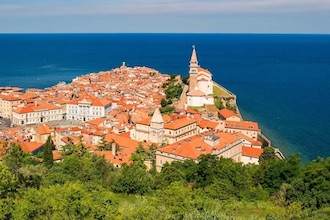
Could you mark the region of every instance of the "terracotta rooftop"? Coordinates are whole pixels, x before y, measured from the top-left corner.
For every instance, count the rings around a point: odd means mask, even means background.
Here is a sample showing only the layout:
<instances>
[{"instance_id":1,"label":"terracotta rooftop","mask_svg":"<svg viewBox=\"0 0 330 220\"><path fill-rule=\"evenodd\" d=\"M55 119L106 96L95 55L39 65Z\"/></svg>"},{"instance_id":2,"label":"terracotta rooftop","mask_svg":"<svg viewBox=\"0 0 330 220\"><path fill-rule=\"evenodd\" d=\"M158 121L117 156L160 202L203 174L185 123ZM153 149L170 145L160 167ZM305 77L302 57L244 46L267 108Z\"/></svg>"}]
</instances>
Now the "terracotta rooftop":
<instances>
[{"instance_id":1,"label":"terracotta rooftop","mask_svg":"<svg viewBox=\"0 0 330 220\"><path fill-rule=\"evenodd\" d=\"M177 119L172 122L169 123L164 125L164 128L174 130L176 130L191 124L196 123L196 120L192 119L184 118L180 118L182 119Z\"/></svg>"},{"instance_id":2,"label":"terracotta rooftop","mask_svg":"<svg viewBox=\"0 0 330 220\"><path fill-rule=\"evenodd\" d=\"M248 130L259 131L258 123L254 122L246 121L239 122L233 121L226 121L225 127L228 128L235 129Z\"/></svg>"},{"instance_id":3,"label":"terracotta rooftop","mask_svg":"<svg viewBox=\"0 0 330 220\"><path fill-rule=\"evenodd\" d=\"M246 156L250 157L259 158L259 156L263 153L263 149L250 147L243 146L242 149L242 156Z\"/></svg>"},{"instance_id":4,"label":"terracotta rooftop","mask_svg":"<svg viewBox=\"0 0 330 220\"><path fill-rule=\"evenodd\" d=\"M201 154L211 154L213 150L219 150L232 143L239 140L241 139L231 134L223 133L217 133L215 136L219 137L219 144L213 147L204 142L205 135L208 135L208 133L202 133L204 134L199 134L164 147L163 147L157 150L160 152L167 153L179 156L196 160Z\"/></svg>"},{"instance_id":5,"label":"terracotta rooftop","mask_svg":"<svg viewBox=\"0 0 330 220\"><path fill-rule=\"evenodd\" d=\"M235 116L240 117L233 111L225 108L220 110L219 109L219 114L223 117L227 119L228 118L232 116Z\"/></svg>"}]
</instances>

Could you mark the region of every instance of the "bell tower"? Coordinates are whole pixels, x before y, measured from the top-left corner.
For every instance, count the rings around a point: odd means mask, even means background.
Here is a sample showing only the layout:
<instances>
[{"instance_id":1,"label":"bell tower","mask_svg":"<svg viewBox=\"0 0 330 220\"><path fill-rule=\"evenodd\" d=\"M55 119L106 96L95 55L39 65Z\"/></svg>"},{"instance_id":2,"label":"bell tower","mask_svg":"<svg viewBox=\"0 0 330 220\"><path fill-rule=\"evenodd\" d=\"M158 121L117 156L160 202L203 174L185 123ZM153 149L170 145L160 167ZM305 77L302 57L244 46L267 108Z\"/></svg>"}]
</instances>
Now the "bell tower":
<instances>
[{"instance_id":1,"label":"bell tower","mask_svg":"<svg viewBox=\"0 0 330 220\"><path fill-rule=\"evenodd\" d=\"M197 86L197 77L199 65L198 64L197 56L195 48L195 45L193 45L192 48L193 48L189 67L190 67L189 74L189 91L194 91Z\"/></svg>"},{"instance_id":2,"label":"bell tower","mask_svg":"<svg viewBox=\"0 0 330 220\"><path fill-rule=\"evenodd\" d=\"M150 123L149 132L149 141L153 142L154 143L162 143L163 139L163 135L164 125L163 119L159 109L155 109L155 110Z\"/></svg>"}]
</instances>

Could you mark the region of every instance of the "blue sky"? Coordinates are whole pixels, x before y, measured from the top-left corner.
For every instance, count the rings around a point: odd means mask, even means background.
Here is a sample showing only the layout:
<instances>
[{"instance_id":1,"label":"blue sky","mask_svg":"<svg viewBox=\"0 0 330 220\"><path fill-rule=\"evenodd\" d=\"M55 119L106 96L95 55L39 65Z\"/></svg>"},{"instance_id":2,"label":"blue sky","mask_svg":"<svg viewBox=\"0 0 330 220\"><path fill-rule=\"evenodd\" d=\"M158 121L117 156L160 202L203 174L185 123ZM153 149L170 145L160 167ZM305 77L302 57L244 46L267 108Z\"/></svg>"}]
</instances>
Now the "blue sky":
<instances>
[{"instance_id":1,"label":"blue sky","mask_svg":"<svg viewBox=\"0 0 330 220\"><path fill-rule=\"evenodd\" d=\"M255 33L313 33L330 34L330 0L0 0L0 33L109 33L133 33L138 32L165 33Z\"/></svg>"}]
</instances>

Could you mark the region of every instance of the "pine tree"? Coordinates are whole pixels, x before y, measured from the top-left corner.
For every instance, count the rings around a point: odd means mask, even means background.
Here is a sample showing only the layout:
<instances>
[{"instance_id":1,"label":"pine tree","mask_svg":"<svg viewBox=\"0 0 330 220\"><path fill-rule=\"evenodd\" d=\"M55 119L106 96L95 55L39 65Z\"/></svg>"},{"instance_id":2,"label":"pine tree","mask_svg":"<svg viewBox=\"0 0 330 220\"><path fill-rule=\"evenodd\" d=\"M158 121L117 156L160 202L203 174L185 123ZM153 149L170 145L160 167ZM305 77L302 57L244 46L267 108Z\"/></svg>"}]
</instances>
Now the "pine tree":
<instances>
[{"instance_id":1,"label":"pine tree","mask_svg":"<svg viewBox=\"0 0 330 220\"><path fill-rule=\"evenodd\" d=\"M43 157L44 163L46 166L51 167L53 164L53 151L52 151L54 146L53 142L50 136L48 136L48 138L44 146L44 153Z\"/></svg>"}]
</instances>

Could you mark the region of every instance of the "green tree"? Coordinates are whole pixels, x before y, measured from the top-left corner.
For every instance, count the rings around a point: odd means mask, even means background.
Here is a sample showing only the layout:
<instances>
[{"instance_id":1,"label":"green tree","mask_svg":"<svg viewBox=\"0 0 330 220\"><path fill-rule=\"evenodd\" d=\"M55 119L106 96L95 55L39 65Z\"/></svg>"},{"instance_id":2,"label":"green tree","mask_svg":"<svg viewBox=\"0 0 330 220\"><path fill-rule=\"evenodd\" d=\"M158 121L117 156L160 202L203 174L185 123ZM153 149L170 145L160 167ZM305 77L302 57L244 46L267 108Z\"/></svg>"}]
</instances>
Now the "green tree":
<instances>
[{"instance_id":1,"label":"green tree","mask_svg":"<svg viewBox=\"0 0 330 220\"><path fill-rule=\"evenodd\" d=\"M156 188L160 189L164 188L168 186L173 182L182 181L180 182L185 182L185 177L182 171L172 166L167 166L163 168L160 173L157 174L155 178Z\"/></svg>"},{"instance_id":2,"label":"green tree","mask_svg":"<svg viewBox=\"0 0 330 220\"><path fill-rule=\"evenodd\" d=\"M0 163L0 198L4 198L6 197L10 194L16 191L17 185L17 181L15 177L10 171L7 166L3 165L5 164Z\"/></svg>"},{"instance_id":3,"label":"green tree","mask_svg":"<svg viewBox=\"0 0 330 220\"><path fill-rule=\"evenodd\" d=\"M150 160L152 165L152 169L156 169L156 152L158 148L156 144L153 143L153 145L152 143L147 151L148 160Z\"/></svg>"},{"instance_id":4,"label":"green tree","mask_svg":"<svg viewBox=\"0 0 330 220\"><path fill-rule=\"evenodd\" d=\"M100 145L99 143L98 149L102 151L108 151L112 150L112 148L111 143L105 140L105 136L102 136L101 140L100 141Z\"/></svg>"},{"instance_id":5,"label":"green tree","mask_svg":"<svg viewBox=\"0 0 330 220\"><path fill-rule=\"evenodd\" d=\"M32 187L39 188L41 184L41 182L43 178L46 173L46 168L41 165L28 165L24 166L19 169L18 180L21 186L22 187L26 188L27 187Z\"/></svg>"},{"instance_id":6,"label":"green tree","mask_svg":"<svg viewBox=\"0 0 330 220\"><path fill-rule=\"evenodd\" d=\"M167 102L165 99L162 99L161 102L161 107L163 107L167 106L168 103Z\"/></svg>"},{"instance_id":7,"label":"green tree","mask_svg":"<svg viewBox=\"0 0 330 220\"><path fill-rule=\"evenodd\" d=\"M46 142L44 146L43 160L44 164L48 167L51 167L53 164L53 153L54 145L50 135L49 135Z\"/></svg>"},{"instance_id":8,"label":"green tree","mask_svg":"<svg viewBox=\"0 0 330 220\"><path fill-rule=\"evenodd\" d=\"M25 165L35 165L38 163L34 157L30 154L22 151L21 146L14 143L11 143L6 154L3 159L4 164L5 164L16 177L18 177L19 171L20 168Z\"/></svg>"},{"instance_id":9,"label":"green tree","mask_svg":"<svg viewBox=\"0 0 330 220\"><path fill-rule=\"evenodd\" d=\"M151 174L146 171L145 169L138 165L134 164L130 166L124 166L120 173L116 178L111 186L112 190L115 192L120 193L133 194L137 194L142 195L151 192L151 191L153 187L154 180Z\"/></svg>"},{"instance_id":10,"label":"green tree","mask_svg":"<svg viewBox=\"0 0 330 220\"><path fill-rule=\"evenodd\" d=\"M140 168L146 169L146 165L144 163L149 157L147 150L139 143L138 147L136 149L135 153L133 153L130 159L136 165L142 167Z\"/></svg>"},{"instance_id":11,"label":"green tree","mask_svg":"<svg viewBox=\"0 0 330 220\"><path fill-rule=\"evenodd\" d=\"M187 85L189 84L189 75L185 75L185 76L181 78L183 79L181 79L184 84Z\"/></svg>"},{"instance_id":12,"label":"green tree","mask_svg":"<svg viewBox=\"0 0 330 220\"><path fill-rule=\"evenodd\" d=\"M275 154L274 148L270 147L265 147L263 152L260 156L259 159L259 163L261 163L261 164L269 160L273 160L278 159Z\"/></svg>"},{"instance_id":13,"label":"green tree","mask_svg":"<svg viewBox=\"0 0 330 220\"><path fill-rule=\"evenodd\" d=\"M69 155L63 155L63 161L59 163L55 163L51 170L46 174L43 183L44 185L63 184L69 181L76 181L78 180L84 182L94 181L94 182L99 184L103 182L108 175L108 173L113 171L113 164L107 163L104 157L97 156L90 153L86 152L82 154L80 150L72 150L72 153Z\"/></svg>"},{"instance_id":14,"label":"green tree","mask_svg":"<svg viewBox=\"0 0 330 220\"><path fill-rule=\"evenodd\" d=\"M298 155L292 155L286 160L282 160L278 159L274 160L271 159L261 164L260 169L260 182L263 187L264 188L268 190L270 194L272 194L279 190L282 184L285 183L290 183L301 175L301 170L300 159Z\"/></svg>"},{"instance_id":15,"label":"green tree","mask_svg":"<svg viewBox=\"0 0 330 220\"><path fill-rule=\"evenodd\" d=\"M167 187L156 192L155 196L157 200L156 202L157 206L165 206L165 207L172 215L176 216L176 219L183 219L185 213L193 211L197 204L197 195L192 192L192 190L187 187L181 182L173 182L172 184Z\"/></svg>"},{"instance_id":16,"label":"green tree","mask_svg":"<svg viewBox=\"0 0 330 220\"><path fill-rule=\"evenodd\" d=\"M114 219L118 214L118 202L114 199L112 194L97 186L92 186L76 182L74 183L67 183L63 185L56 185L48 187L42 187L38 190L33 188L28 189L22 193L21 197L16 200L12 211L13 219L20 219L24 220L33 219Z\"/></svg>"},{"instance_id":17,"label":"green tree","mask_svg":"<svg viewBox=\"0 0 330 220\"><path fill-rule=\"evenodd\" d=\"M160 112L163 113L170 114L176 109L172 106L166 106L162 108L160 108Z\"/></svg>"},{"instance_id":18,"label":"green tree","mask_svg":"<svg viewBox=\"0 0 330 220\"><path fill-rule=\"evenodd\" d=\"M312 208L313 210L330 206L330 158L325 159L323 158L317 158L317 159L309 163L302 169L302 173L300 177L291 182L291 187L287 191L286 199L289 203L296 202L302 202L304 207Z\"/></svg>"}]
</instances>

